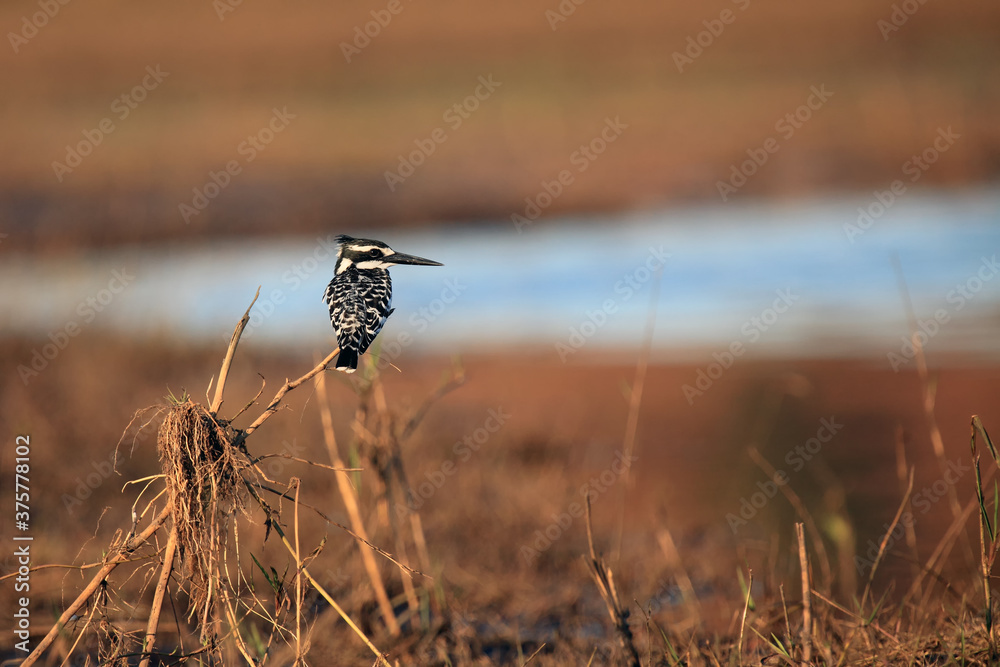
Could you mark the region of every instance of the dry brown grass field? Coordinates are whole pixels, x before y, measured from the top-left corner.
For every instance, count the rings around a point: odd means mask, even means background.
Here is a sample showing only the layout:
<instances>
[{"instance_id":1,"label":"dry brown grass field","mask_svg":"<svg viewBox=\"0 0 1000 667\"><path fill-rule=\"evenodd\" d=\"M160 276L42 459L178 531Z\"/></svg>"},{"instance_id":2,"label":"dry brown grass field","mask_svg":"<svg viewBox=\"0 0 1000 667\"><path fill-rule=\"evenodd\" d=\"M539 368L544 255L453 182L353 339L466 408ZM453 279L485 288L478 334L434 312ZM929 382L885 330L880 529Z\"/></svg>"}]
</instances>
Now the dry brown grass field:
<instances>
[{"instance_id":1,"label":"dry brown grass field","mask_svg":"<svg viewBox=\"0 0 1000 667\"><path fill-rule=\"evenodd\" d=\"M918 376L856 361L748 362L736 367L692 407L679 389L695 374L695 367L652 365L645 379L628 487L613 462L625 446L633 366L568 365L542 355L513 363L498 356L465 359L457 376L453 359L417 358L383 375L382 398L365 400L372 415L386 409L398 433L423 406L427 413L397 453L413 496L407 508L398 488L380 482L392 456L365 433L372 423L358 413L360 380L327 371L326 392L340 454L358 472L338 473L287 458L263 459L260 470L283 491L294 477L301 480L299 517L290 498L269 498L281 515L270 531L259 507L235 516L240 554L227 556L248 580L240 595L261 605L236 626L249 651L269 664L292 664L298 655L309 664L371 664L374 655L316 592L295 589L295 564L274 531L299 534L311 574L393 664L525 664L551 665L629 663L587 565L587 520L568 513L591 496L595 547L611 570L641 664L982 664L990 662L983 612L974 476L968 446L970 415L979 413L989 430L1000 374L994 367L956 363L933 369L936 422L957 473L945 476L935 459ZM135 411L187 393L208 407L205 389L225 350L182 350L117 341L80 339L26 389L18 380L7 380L2 397L14 432L31 434L35 564L74 566L35 571L31 580L33 627L42 635L92 576L118 531L128 531L138 487L124 483L159 473L156 434L163 412L142 433L128 427ZM113 575L53 644L52 656L65 655L81 632L74 659L136 664L167 536L165 530ZM277 454L330 465L320 410L322 396L309 381L288 394L283 407L246 440L252 455ZM232 627L220 621L214 650L198 642L205 625L186 616L191 590L184 559L167 588L156 647L163 665L189 660L240 662ZM244 430L285 380L306 373L317 359L291 354L280 357L236 357L220 415L234 413L265 387L257 403L232 425ZM335 475L350 475L370 542L422 573L411 578L379 554L376 566L400 629L392 633L379 607L356 540L335 524L351 525ZM802 594L795 525L812 520L825 550L806 537L812 587L811 659L804 655ZM749 453L750 446L787 475L787 486L804 509L778 491L741 524L731 519L770 479ZM884 551L867 600L860 600L870 568L857 569L853 556L869 557L872 542ZM904 497L913 531L882 542ZM897 475L899 447L916 474L910 495ZM824 423L843 425L812 454L808 443ZM981 443L983 482L991 496L996 467ZM964 512L956 535L948 495L952 487ZM2 353L12 359L29 353L29 345L7 343ZM445 380L461 376L464 382L428 403ZM410 516L418 515L422 539L414 543ZM13 608L12 589L3 587L3 608ZM106 464L118 447L117 472ZM135 533L149 524L151 514L136 522ZM742 585L752 577L751 599Z\"/></svg>"}]
</instances>

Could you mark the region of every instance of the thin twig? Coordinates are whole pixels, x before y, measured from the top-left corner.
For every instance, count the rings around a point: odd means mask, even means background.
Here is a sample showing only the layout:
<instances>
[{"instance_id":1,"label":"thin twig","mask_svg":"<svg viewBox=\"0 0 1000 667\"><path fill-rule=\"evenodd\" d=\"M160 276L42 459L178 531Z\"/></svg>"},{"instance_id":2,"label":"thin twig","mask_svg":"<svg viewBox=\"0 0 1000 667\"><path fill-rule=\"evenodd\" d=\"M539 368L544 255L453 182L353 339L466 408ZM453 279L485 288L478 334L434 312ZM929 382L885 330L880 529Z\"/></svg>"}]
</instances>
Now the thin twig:
<instances>
[{"instance_id":1,"label":"thin twig","mask_svg":"<svg viewBox=\"0 0 1000 667\"><path fill-rule=\"evenodd\" d=\"M38 644L28 657L21 663L22 667L31 667L49 647L70 619L100 586L106 577L119 565L129 560L128 555L140 546L146 543L151 536L161 527L170 515L171 511L169 506L164 508L145 530L137 536L119 547L118 552L101 569L67 609L63 612L58 621Z\"/></svg>"},{"instance_id":2,"label":"thin twig","mask_svg":"<svg viewBox=\"0 0 1000 667\"><path fill-rule=\"evenodd\" d=\"M296 655L295 666L303 664L305 655L302 648L301 629L301 616L303 595L302 590L302 579L301 572L303 568L300 546L299 497L301 486L300 480L296 478L293 481L295 488L294 519L294 528L295 550L293 555L296 563L295 592L296 597L295 601L296 619L295 633Z\"/></svg>"},{"instance_id":3,"label":"thin twig","mask_svg":"<svg viewBox=\"0 0 1000 667\"><path fill-rule=\"evenodd\" d=\"M908 466L906 455L906 434L901 425L897 425L895 435L897 467L897 477L899 481L901 492L905 492ZM913 581L917 583L917 592L920 593L919 586L920 573L919 566L919 553L917 547L915 528L913 522L904 522L904 527L906 531L906 541L913 558L911 566Z\"/></svg>"},{"instance_id":4,"label":"thin twig","mask_svg":"<svg viewBox=\"0 0 1000 667\"><path fill-rule=\"evenodd\" d=\"M228 376L238 343L243 332L250 318L250 311L258 298L261 289L259 285L251 303L238 323L235 328L222 365L214 397L210 409L211 415L216 415L223 401L223 394Z\"/></svg>"},{"instance_id":5,"label":"thin twig","mask_svg":"<svg viewBox=\"0 0 1000 667\"><path fill-rule=\"evenodd\" d=\"M248 436L252 433L276 412L282 400L287 393L326 369L339 353L341 348L337 347L319 364L306 374L294 381L287 381L278 391L265 410L254 422L238 435L233 444L238 447L244 443Z\"/></svg>"},{"instance_id":6,"label":"thin twig","mask_svg":"<svg viewBox=\"0 0 1000 667\"><path fill-rule=\"evenodd\" d=\"M671 570L674 575L683 598L688 607L692 609L695 616L695 624L701 624L701 608L692 582L684 566L679 551L668 528L663 528L657 531L657 540L666 560L666 564Z\"/></svg>"},{"instance_id":7,"label":"thin twig","mask_svg":"<svg viewBox=\"0 0 1000 667\"><path fill-rule=\"evenodd\" d=\"M301 571L317 591L338 613L350 627L377 657L377 663L383 664L387 667L391 667L382 654L374 645L363 631L358 627L344 610L312 576L306 567L302 566ZM246 487L268 517L269 527L277 533L286 549L294 556L295 551L279 523L271 518L272 510L256 491L252 485L247 484Z\"/></svg>"},{"instance_id":8,"label":"thin twig","mask_svg":"<svg viewBox=\"0 0 1000 667\"><path fill-rule=\"evenodd\" d=\"M987 511L986 501L984 496L979 454L976 443L977 425L983 436L996 462L997 454L977 415L973 415L970 427L970 446L975 474L976 498L980 508L979 517L979 528L981 544L980 559L980 574L982 578L984 593L984 616L986 632L989 645L991 658L996 655L990 578L993 562L997 552L996 526L991 525Z\"/></svg>"},{"instance_id":9,"label":"thin twig","mask_svg":"<svg viewBox=\"0 0 1000 667\"><path fill-rule=\"evenodd\" d=\"M801 640L803 661L807 663L811 662L812 644L812 622L808 556L806 551L805 542L804 527L802 523L795 524L798 545L798 549L801 573L801 578L803 598L803 626Z\"/></svg>"},{"instance_id":10,"label":"thin twig","mask_svg":"<svg viewBox=\"0 0 1000 667\"><path fill-rule=\"evenodd\" d=\"M936 419L935 405L936 401L936 387L932 385L923 346L919 338L918 323L899 257L895 252L892 256L893 267L897 277L898 285L911 332L910 341L914 351L914 355L923 396L922 407L929 429L933 450L942 474L945 475L949 470L949 463L947 459L942 435ZM958 520L962 512L955 485L948 485L947 489L949 505L954 520ZM971 542L964 533L967 563L971 566L973 561Z\"/></svg>"},{"instance_id":11,"label":"thin twig","mask_svg":"<svg viewBox=\"0 0 1000 667\"><path fill-rule=\"evenodd\" d=\"M629 396L629 409L624 436L623 447L626 462L631 462L634 451L640 410L655 327L662 275L662 267L656 271L650 297L650 303L642 349L635 373ZM616 537L611 559L612 563L619 564L624 533L624 526L628 492L632 483L631 474L632 467L629 463L625 468L622 478L622 487Z\"/></svg>"},{"instance_id":12,"label":"thin twig","mask_svg":"<svg viewBox=\"0 0 1000 667\"><path fill-rule=\"evenodd\" d=\"M410 436L426 415L432 406L451 391L464 384L465 380L464 368L458 367L453 369L452 377L441 385L435 391L416 411L406 424L398 438L400 442L405 441Z\"/></svg>"},{"instance_id":13,"label":"thin twig","mask_svg":"<svg viewBox=\"0 0 1000 667\"><path fill-rule=\"evenodd\" d=\"M829 557L824 544L822 536L814 520L799 496L792 488L790 484L786 483L777 486L801 519L809 533L819 560L820 571L822 575L821 586L829 589L832 579L832 570ZM773 481L778 473L774 466L765 458L755 446L751 445L748 449L748 454L762 471L769 477Z\"/></svg>"},{"instance_id":14,"label":"thin twig","mask_svg":"<svg viewBox=\"0 0 1000 667\"><path fill-rule=\"evenodd\" d=\"M281 458L313 466L322 468L336 472L359 472L364 470L364 468L353 468L333 466L293 456L289 454L279 453L258 456L253 459L251 463L255 464L263 460L271 458Z\"/></svg>"},{"instance_id":15,"label":"thin twig","mask_svg":"<svg viewBox=\"0 0 1000 667\"><path fill-rule=\"evenodd\" d=\"M171 530L164 553L160 579L157 584L147 626L147 630L143 648L144 657L140 663L140 667L149 667L150 658L154 648L160 614L164 597L172 570L174 557L176 551L178 535L176 525Z\"/></svg>"},{"instance_id":16,"label":"thin twig","mask_svg":"<svg viewBox=\"0 0 1000 667\"><path fill-rule=\"evenodd\" d=\"M753 581L752 574L752 570L748 569L747 595L746 595L744 608L742 614L737 653L738 657L738 664L743 665L743 646L744 632L746 623L746 619L752 592L752 585Z\"/></svg>"},{"instance_id":17,"label":"thin twig","mask_svg":"<svg viewBox=\"0 0 1000 667\"><path fill-rule=\"evenodd\" d=\"M591 574L598 586L599 591L606 605L610 618L619 638L619 642L628 655L629 665L633 667L640 667L641 663L638 652L635 646L631 629L628 622L628 611L622 607L611 569L597 554L594 546L590 498L588 495L586 505L586 523L589 551L589 557L586 561Z\"/></svg>"},{"instance_id":18,"label":"thin twig","mask_svg":"<svg viewBox=\"0 0 1000 667\"><path fill-rule=\"evenodd\" d=\"M410 567L402 563L392 554L379 547L368 540L363 538L349 528L333 520L327 515L317 508L302 501L301 505L311 510L318 516L328 523L348 533L351 537L364 543L372 550L381 555L401 569L411 575L415 575L423 577L433 581L433 577L421 571ZM258 483L259 488L267 491L292 502L293 498L288 494Z\"/></svg>"},{"instance_id":19,"label":"thin twig","mask_svg":"<svg viewBox=\"0 0 1000 667\"><path fill-rule=\"evenodd\" d=\"M860 615L849 610L820 593L816 589L811 589L811 595L817 598L831 607L835 609L858 622L858 627L863 626L872 627L881 634L892 641L897 645L901 643L898 637L883 628L874 620L869 621Z\"/></svg>"},{"instance_id":20,"label":"thin twig","mask_svg":"<svg viewBox=\"0 0 1000 667\"><path fill-rule=\"evenodd\" d=\"M526 667L541 651L546 645L544 642L523 662L521 667Z\"/></svg>"},{"instance_id":21,"label":"thin twig","mask_svg":"<svg viewBox=\"0 0 1000 667\"><path fill-rule=\"evenodd\" d=\"M877 569L884 555L888 542L906 507L909 502L912 491L914 478L914 473L915 469L911 467L906 491L894 518L883 537L880 543L878 553L871 567L868 579L859 608L864 612L865 604L869 595L872 583Z\"/></svg>"}]
</instances>

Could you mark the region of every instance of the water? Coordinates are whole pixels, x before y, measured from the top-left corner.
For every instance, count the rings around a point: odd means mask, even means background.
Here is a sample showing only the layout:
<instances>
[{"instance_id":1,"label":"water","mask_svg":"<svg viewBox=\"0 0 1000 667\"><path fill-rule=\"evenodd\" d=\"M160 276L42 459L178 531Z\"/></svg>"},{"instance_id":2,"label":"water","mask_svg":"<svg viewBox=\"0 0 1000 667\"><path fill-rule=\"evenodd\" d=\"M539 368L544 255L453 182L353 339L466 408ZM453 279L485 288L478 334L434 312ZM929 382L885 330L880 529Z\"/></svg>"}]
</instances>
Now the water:
<instances>
[{"instance_id":1,"label":"water","mask_svg":"<svg viewBox=\"0 0 1000 667\"><path fill-rule=\"evenodd\" d=\"M516 229L508 221L418 232L387 230L331 230L330 237L126 248L73 258L41 259L5 256L1 272L0 315L7 333L44 337L74 322L82 332L110 330L137 337L158 336L190 342L226 342L259 284L262 290L246 336L249 345L326 348L333 342L322 293L333 272L328 240L341 231L385 240L398 250L442 261L445 267L400 267L393 270L395 312L381 336L383 344L398 343L415 351L473 351L524 346L567 352L582 344L590 350L640 346L657 277L651 269L662 265L654 345L664 357L694 348L705 354L740 342L750 354L825 356L899 352L908 327L891 256L899 256L916 312L930 333L929 352L961 352L992 356L1000 352L996 331L1000 286L993 260L1000 247L1000 190L909 194L852 239L845 229L875 199L860 197L728 206L703 206L611 216L577 216Z\"/></svg>"}]
</instances>

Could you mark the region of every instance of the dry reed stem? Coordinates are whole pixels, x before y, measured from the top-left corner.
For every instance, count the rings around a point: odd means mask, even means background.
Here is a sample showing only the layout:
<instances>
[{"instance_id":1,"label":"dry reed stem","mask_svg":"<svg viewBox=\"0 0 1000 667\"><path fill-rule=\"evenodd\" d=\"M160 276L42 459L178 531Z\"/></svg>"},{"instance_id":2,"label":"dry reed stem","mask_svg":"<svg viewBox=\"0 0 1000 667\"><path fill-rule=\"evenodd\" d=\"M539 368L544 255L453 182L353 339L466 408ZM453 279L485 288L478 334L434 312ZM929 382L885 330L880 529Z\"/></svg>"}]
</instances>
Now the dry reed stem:
<instances>
[{"instance_id":1,"label":"dry reed stem","mask_svg":"<svg viewBox=\"0 0 1000 667\"><path fill-rule=\"evenodd\" d=\"M784 592L784 585L779 583L779 592L782 605L783 617L785 624L785 637L787 645L791 645L791 640L792 634L790 622L788 614L787 604Z\"/></svg>"},{"instance_id":2,"label":"dry reed stem","mask_svg":"<svg viewBox=\"0 0 1000 667\"><path fill-rule=\"evenodd\" d=\"M752 570L748 568L748 573L747 592L744 607L742 613L737 649L738 665L743 665L743 642L746 623L746 619L752 594L752 585L753 581L752 574Z\"/></svg>"},{"instance_id":3,"label":"dry reed stem","mask_svg":"<svg viewBox=\"0 0 1000 667\"><path fill-rule=\"evenodd\" d=\"M20 667L30 667L36 662L52 643L69 620L100 586L103 580L119 565L127 561L129 554L147 541L165 522L170 515L171 510L169 506L163 509L160 513L143 532L120 546L116 554L101 569L67 609L63 613L57 622L22 663Z\"/></svg>"},{"instance_id":4,"label":"dry reed stem","mask_svg":"<svg viewBox=\"0 0 1000 667\"><path fill-rule=\"evenodd\" d=\"M301 628L302 603L303 599L301 570L303 566L301 555L299 520L299 496L302 482L297 478L292 480L295 487L294 518L294 532L295 546L294 557L296 562L295 593L295 603L296 619L295 634L296 656L295 665L304 664L304 653L302 645Z\"/></svg>"},{"instance_id":5,"label":"dry reed stem","mask_svg":"<svg viewBox=\"0 0 1000 667\"><path fill-rule=\"evenodd\" d=\"M90 569L103 566L105 564L104 561L80 565L62 564L45 564L33 566L28 569L32 573L48 569L68 569L84 571ZM19 572L15 571L7 575L0 577L0 582L19 576ZM148 556L136 560L136 561L145 559L150 557Z\"/></svg>"},{"instance_id":6,"label":"dry reed stem","mask_svg":"<svg viewBox=\"0 0 1000 667\"><path fill-rule=\"evenodd\" d=\"M981 544L980 559L980 571L984 592L984 607L985 623L991 658L996 656L996 648L992 601L992 593L990 585L990 575L1000 542L997 538L997 526L991 526L987 511L980 467L980 456L976 443L977 430L981 433L996 464L1000 468L1000 460L994 447L978 416L973 414L970 426L970 448L973 456L976 490L976 500L980 508L979 517L979 528Z\"/></svg>"},{"instance_id":7,"label":"dry reed stem","mask_svg":"<svg viewBox=\"0 0 1000 667\"><path fill-rule=\"evenodd\" d=\"M406 494L407 503L409 507L413 498L413 490L408 481L403 464L401 450L401 444L405 442L424 418L432 406L451 391L464 384L465 380L464 369L457 364L452 367L452 374L448 379L440 384L407 421L404 428L394 437L393 458L399 478ZM410 510L409 514L412 536L417 552L417 557L423 569L427 571L431 570L431 562L421 518L419 511ZM436 596L428 596L435 611L440 611Z\"/></svg>"},{"instance_id":8,"label":"dry reed stem","mask_svg":"<svg viewBox=\"0 0 1000 667\"><path fill-rule=\"evenodd\" d=\"M221 367L214 398L211 404L210 411L213 415L217 414L223 402L223 393L227 382L228 376L238 343L250 317L250 311L258 298L261 288L258 286L255 296L235 328L229 345Z\"/></svg>"},{"instance_id":9,"label":"dry reed stem","mask_svg":"<svg viewBox=\"0 0 1000 667\"><path fill-rule=\"evenodd\" d=\"M394 489L392 482L393 475L404 498L409 503L412 499L412 491L406 478L399 441L395 436L392 417L388 409L383 386L376 371L371 380L371 395L376 405L376 432L375 441L377 449L388 454L388 460L383 466L373 459L385 492L382 501L385 511L385 516L395 538L395 547L397 555L408 564L409 559L402 531L397 524L395 516L391 511L391 495ZM410 614L412 628L413 624L412 619L419 618L420 604L411 578L399 575ZM411 533L416 543L424 538L416 538L415 530L422 530L422 524L412 522L413 513L411 511Z\"/></svg>"},{"instance_id":10,"label":"dry reed stem","mask_svg":"<svg viewBox=\"0 0 1000 667\"><path fill-rule=\"evenodd\" d=\"M913 486L915 468L911 468L909 473L907 487L902 500L893 520L883 536L879 546L879 550L869 572L868 580L859 607L863 614L875 574L886 550L888 541L895 529L909 501Z\"/></svg>"},{"instance_id":11,"label":"dry reed stem","mask_svg":"<svg viewBox=\"0 0 1000 667\"><path fill-rule=\"evenodd\" d=\"M905 492L908 467L905 448L905 434L901 425L897 425L895 435L897 467L897 477L900 484L900 491ZM904 522L907 545L912 553L913 561L911 565L912 576L915 583L920 577L920 561L917 546L914 522Z\"/></svg>"},{"instance_id":12,"label":"dry reed stem","mask_svg":"<svg viewBox=\"0 0 1000 667\"><path fill-rule=\"evenodd\" d=\"M788 483L776 485L781 491L798 515L808 530L819 560L820 567L823 577L822 586L829 589L832 583L832 569L822 536L811 515L799 496L795 492ZM769 478L773 480L777 472L773 466L759 451L755 446L751 445L747 450L750 456L758 466Z\"/></svg>"},{"instance_id":13,"label":"dry reed stem","mask_svg":"<svg viewBox=\"0 0 1000 667\"><path fill-rule=\"evenodd\" d=\"M522 664L521 667L526 667L541 651L546 645L544 641Z\"/></svg>"},{"instance_id":14,"label":"dry reed stem","mask_svg":"<svg viewBox=\"0 0 1000 667\"><path fill-rule=\"evenodd\" d=\"M425 570L430 570L432 566L420 515L418 511L410 511L409 514L411 525L411 531L417 553L417 557L421 564L421 567ZM432 603L434 598L430 597Z\"/></svg>"},{"instance_id":15,"label":"dry reed stem","mask_svg":"<svg viewBox=\"0 0 1000 667\"><path fill-rule=\"evenodd\" d=\"M873 620L869 623L863 616L851 611L815 590L811 589L811 595L817 598L829 606L856 621L858 627L866 625L873 628L885 637L897 644L901 644L898 636L881 627L878 623Z\"/></svg>"},{"instance_id":16,"label":"dry reed stem","mask_svg":"<svg viewBox=\"0 0 1000 667\"><path fill-rule=\"evenodd\" d=\"M931 555L921 569L920 576L914 581L903 600L902 607L913 597L918 594L915 592L921 588L923 580L929 573L933 577L938 577L954 543L962 532L973 510L978 507L977 500L973 499L967 503L959 517L953 520L951 524L939 541ZM920 606L925 607L928 603L931 593L934 589L933 585L929 585L923 594Z\"/></svg>"},{"instance_id":17,"label":"dry reed stem","mask_svg":"<svg viewBox=\"0 0 1000 667\"><path fill-rule=\"evenodd\" d=\"M85 635L88 628L89 628L98 609L98 604L93 604L91 608L83 627L77 634L72 644L68 650L64 650L65 657L61 665L65 665Z\"/></svg>"},{"instance_id":18,"label":"dry reed stem","mask_svg":"<svg viewBox=\"0 0 1000 667\"><path fill-rule=\"evenodd\" d=\"M329 365L339 353L341 348L337 347L317 366L296 380L292 381L286 380L285 384L281 387L262 414L249 426L238 435L233 444L238 447L244 443L248 436L258 428L277 411L281 401L288 392L296 388L319 373L327 369Z\"/></svg>"},{"instance_id":19,"label":"dry reed stem","mask_svg":"<svg viewBox=\"0 0 1000 667\"><path fill-rule=\"evenodd\" d=\"M403 460L401 445L415 430L434 404L450 391L464 383L464 370L457 364L452 367L451 376L440 384L423 402L406 421L402 428L397 428L397 418L388 408L384 390L377 371L373 372L352 426L358 440L369 445L366 455L377 472L376 482L379 486L378 501L378 515L380 523L388 526L395 539L395 548L400 558L408 561L407 548L397 514L390 511L391 500L398 493L407 508L414 507L414 492L408 481ZM424 571L432 568L420 513L411 509L406 513L409 519L410 536L416 549L416 557ZM407 602L409 619L418 618L421 604L412 580L401 575L401 582ZM427 598L432 610L438 614L442 609L438 597L429 594ZM402 501L394 503L397 509L403 507Z\"/></svg>"},{"instance_id":20,"label":"dry reed stem","mask_svg":"<svg viewBox=\"0 0 1000 667\"><path fill-rule=\"evenodd\" d=\"M415 619L419 619L419 611L420 607L414 584L411 577L407 577L400 573L400 577L407 603L410 616L411 628L416 627ZM396 549L397 557L407 564L409 561L408 553L406 549L406 544L403 538L402 531L396 530Z\"/></svg>"},{"instance_id":21,"label":"dry reed stem","mask_svg":"<svg viewBox=\"0 0 1000 667\"><path fill-rule=\"evenodd\" d=\"M621 604L616 586L614 582L612 570L596 552L593 539L591 505L589 495L586 504L586 522L589 552L589 557L586 561L589 571L597 584L599 592L606 605L610 618L619 638L619 642L626 653L631 667L641 667L639 655L634 643L633 635L628 622L628 612Z\"/></svg>"},{"instance_id":22,"label":"dry reed stem","mask_svg":"<svg viewBox=\"0 0 1000 667\"><path fill-rule=\"evenodd\" d=\"M354 622L346 612L312 576L307 567L300 562L294 548L289 541L282 528L276 522L272 522L272 528L279 536L283 544L296 561L298 571L305 575L315 589L337 612L348 625L373 653L376 657L376 662L383 664L387 667L391 667L381 651L379 651L367 636Z\"/></svg>"},{"instance_id":23,"label":"dry reed stem","mask_svg":"<svg viewBox=\"0 0 1000 667\"><path fill-rule=\"evenodd\" d=\"M146 635L143 645L143 651L144 655L139 667L149 667L150 658L154 648L160 614L164 597L172 570L174 557L178 541L176 525L171 530L165 550L160 577L155 590L154 597L148 621Z\"/></svg>"},{"instance_id":24,"label":"dry reed stem","mask_svg":"<svg viewBox=\"0 0 1000 667\"><path fill-rule=\"evenodd\" d=\"M701 608L691 580L683 564L681 557L671 533L666 527L657 531L657 540L665 558L667 566L673 571L683 598L687 604L693 611L695 618L695 625L699 625L701 621Z\"/></svg>"},{"instance_id":25,"label":"dry reed stem","mask_svg":"<svg viewBox=\"0 0 1000 667\"><path fill-rule=\"evenodd\" d=\"M943 476L949 469L942 436L936 420L935 408L936 398L936 390L931 384L925 355L920 341L917 320L899 257L894 252L892 259L907 317L911 334L910 338L915 354L915 358L923 395L922 407L927 421L934 453L939 465L940 470ZM958 520L962 513L955 485L948 485L949 506L952 512L954 520ZM966 541L967 552L966 557L971 566L972 554L970 543Z\"/></svg>"},{"instance_id":26,"label":"dry reed stem","mask_svg":"<svg viewBox=\"0 0 1000 667\"><path fill-rule=\"evenodd\" d=\"M416 575L432 580L433 578L425 573L407 566L394 557L393 555L357 534L349 528L335 521L330 517L315 507L303 502L301 505L311 510L326 522L344 531L355 539L360 541L367 545L372 551L381 555L397 567L411 575ZM256 488L270 492L282 498L290 501L294 500L292 497L277 490L261 484Z\"/></svg>"},{"instance_id":27,"label":"dry reed stem","mask_svg":"<svg viewBox=\"0 0 1000 667\"><path fill-rule=\"evenodd\" d=\"M801 640L803 649L802 651L803 659L806 663L810 662L812 653L812 620L808 557L805 544L804 526L801 522L795 524L797 538L803 598L803 627Z\"/></svg>"},{"instance_id":28,"label":"dry reed stem","mask_svg":"<svg viewBox=\"0 0 1000 667\"><path fill-rule=\"evenodd\" d=\"M371 583L385 623L392 636L398 636L401 631L387 594L372 551L364 547L361 543L369 544L367 533L360 512L356 491L352 486L349 476L339 473L336 477L339 491L349 516L354 533L361 537L358 546L366 572ZM336 468L343 468L345 465L339 454L326 388L325 375L321 373L314 378L325 440L332 465Z\"/></svg>"},{"instance_id":29,"label":"dry reed stem","mask_svg":"<svg viewBox=\"0 0 1000 667\"><path fill-rule=\"evenodd\" d=\"M639 415L655 326L663 270L661 266L655 273L650 295L650 301L642 348L636 368L633 382L629 396L629 409L623 443L625 461L631 461L634 454ZM631 470L633 466L627 465L622 476L622 489L616 535L611 559L612 563L619 563L624 533L628 492L632 483Z\"/></svg>"}]
</instances>

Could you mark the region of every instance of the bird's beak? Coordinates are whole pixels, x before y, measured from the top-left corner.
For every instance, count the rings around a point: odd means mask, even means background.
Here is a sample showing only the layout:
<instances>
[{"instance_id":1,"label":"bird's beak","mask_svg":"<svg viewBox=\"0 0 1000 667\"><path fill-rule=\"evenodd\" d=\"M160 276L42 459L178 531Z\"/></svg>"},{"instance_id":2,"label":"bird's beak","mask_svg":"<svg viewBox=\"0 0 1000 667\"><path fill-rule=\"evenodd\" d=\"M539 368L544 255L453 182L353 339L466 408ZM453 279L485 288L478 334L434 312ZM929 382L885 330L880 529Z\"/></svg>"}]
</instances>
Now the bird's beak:
<instances>
[{"instance_id":1,"label":"bird's beak","mask_svg":"<svg viewBox=\"0 0 1000 667\"><path fill-rule=\"evenodd\" d=\"M427 266L444 266L441 263L420 257L397 252L385 257L384 261L390 262L396 264L420 265Z\"/></svg>"}]
</instances>

